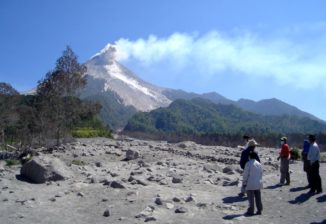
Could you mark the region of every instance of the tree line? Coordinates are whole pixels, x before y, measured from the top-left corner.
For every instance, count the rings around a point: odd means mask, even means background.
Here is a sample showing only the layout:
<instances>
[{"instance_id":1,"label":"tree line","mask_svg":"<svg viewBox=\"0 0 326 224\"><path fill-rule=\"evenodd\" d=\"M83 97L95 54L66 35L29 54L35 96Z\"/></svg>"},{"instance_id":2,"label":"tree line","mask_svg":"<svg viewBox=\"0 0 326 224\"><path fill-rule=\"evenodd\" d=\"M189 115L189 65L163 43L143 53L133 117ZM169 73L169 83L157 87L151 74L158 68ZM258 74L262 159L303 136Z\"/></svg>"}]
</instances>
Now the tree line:
<instances>
[{"instance_id":1,"label":"tree line","mask_svg":"<svg viewBox=\"0 0 326 224\"><path fill-rule=\"evenodd\" d=\"M80 127L88 127L97 128L105 130L106 135L110 136L110 131L97 119L97 115L101 109L101 105L99 104L81 100L78 96L87 83L86 74L87 70L86 66L79 63L76 55L69 46L63 52L62 56L57 59L55 68L47 73L44 78L37 82L36 94L28 95L22 95L8 83L0 83L0 143L1 148L6 148L8 144L21 148L31 147L36 145L40 146L50 144L60 144L60 141L70 136L73 130Z\"/></svg>"},{"instance_id":2,"label":"tree line","mask_svg":"<svg viewBox=\"0 0 326 224\"><path fill-rule=\"evenodd\" d=\"M284 135L289 136L289 140L297 147L301 147L303 140L307 134L317 134L318 140L322 147L326 147L326 123L308 118L304 118L286 115L280 116L265 116L245 111L233 105L216 104L204 99L198 99L188 100L177 100L171 103L169 107L156 109L150 112L140 112L134 115L128 122L123 133L137 137L175 142L187 140L191 140L201 144L210 145L223 145L232 147L243 144L242 135L247 134L256 138L264 146L276 147L279 143L279 138Z\"/></svg>"}]
</instances>

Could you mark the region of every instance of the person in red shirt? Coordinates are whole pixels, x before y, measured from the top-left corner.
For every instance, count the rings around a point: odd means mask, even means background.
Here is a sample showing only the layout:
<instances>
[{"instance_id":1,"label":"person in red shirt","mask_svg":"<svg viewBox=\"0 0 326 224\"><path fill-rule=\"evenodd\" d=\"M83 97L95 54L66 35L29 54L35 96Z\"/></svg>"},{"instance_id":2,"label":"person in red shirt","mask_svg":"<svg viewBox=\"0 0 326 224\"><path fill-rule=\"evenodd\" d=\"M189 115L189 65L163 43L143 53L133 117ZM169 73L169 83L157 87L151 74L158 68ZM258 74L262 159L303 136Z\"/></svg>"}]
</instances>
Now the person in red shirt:
<instances>
[{"instance_id":1,"label":"person in red shirt","mask_svg":"<svg viewBox=\"0 0 326 224\"><path fill-rule=\"evenodd\" d=\"M287 143L287 138L285 137L283 137L279 140L281 140L281 150L279 154L278 161L280 158L280 175L281 173L280 180L280 184L283 185L290 185L290 178L289 167L290 157L291 157L289 145Z\"/></svg>"}]
</instances>

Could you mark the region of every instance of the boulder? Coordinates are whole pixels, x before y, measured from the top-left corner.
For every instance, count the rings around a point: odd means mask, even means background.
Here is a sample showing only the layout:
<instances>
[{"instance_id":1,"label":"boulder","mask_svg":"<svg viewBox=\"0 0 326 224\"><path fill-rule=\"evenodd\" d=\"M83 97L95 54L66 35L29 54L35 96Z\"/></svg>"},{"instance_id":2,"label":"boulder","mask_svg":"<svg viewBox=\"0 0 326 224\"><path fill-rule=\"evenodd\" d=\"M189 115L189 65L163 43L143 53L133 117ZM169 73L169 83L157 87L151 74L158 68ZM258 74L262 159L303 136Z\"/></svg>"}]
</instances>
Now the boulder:
<instances>
[{"instance_id":1,"label":"boulder","mask_svg":"<svg viewBox=\"0 0 326 224\"><path fill-rule=\"evenodd\" d=\"M47 156L38 156L27 162L23 165L20 171L21 175L26 178L32 182L37 183L44 183L48 181L58 181L68 179L71 175L70 171L69 171L67 166L62 161L57 158L51 158Z\"/></svg>"},{"instance_id":2,"label":"boulder","mask_svg":"<svg viewBox=\"0 0 326 224\"><path fill-rule=\"evenodd\" d=\"M139 153L137 151L129 149L128 151L127 149L126 156L126 160L134 160L138 158L139 157Z\"/></svg>"}]
</instances>

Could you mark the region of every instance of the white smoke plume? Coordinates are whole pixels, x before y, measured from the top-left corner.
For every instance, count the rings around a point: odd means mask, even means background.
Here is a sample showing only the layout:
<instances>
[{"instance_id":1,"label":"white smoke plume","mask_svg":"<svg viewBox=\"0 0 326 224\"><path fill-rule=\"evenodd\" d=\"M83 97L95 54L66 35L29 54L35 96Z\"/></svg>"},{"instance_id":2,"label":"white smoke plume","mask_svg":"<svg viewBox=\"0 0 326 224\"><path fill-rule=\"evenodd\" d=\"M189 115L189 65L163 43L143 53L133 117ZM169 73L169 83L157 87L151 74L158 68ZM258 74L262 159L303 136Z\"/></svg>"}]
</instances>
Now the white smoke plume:
<instances>
[{"instance_id":1,"label":"white smoke plume","mask_svg":"<svg viewBox=\"0 0 326 224\"><path fill-rule=\"evenodd\" d=\"M326 38L321 37L308 41L296 42L291 36L285 37L266 38L246 32L235 35L226 35L216 31L213 31L203 35L180 33L175 33L166 38L160 38L152 35L145 39L140 39L133 41L126 39L119 39L115 44L117 48L118 60L123 61L133 60L145 67L158 66L162 63L167 63L180 73L185 72L190 69L194 70L200 75L208 77L221 75L228 71L239 73L246 76L253 77L271 77L281 85L285 85L290 84L298 88L310 89L319 86L326 90L326 85L322 84L326 78Z\"/></svg>"}]
</instances>

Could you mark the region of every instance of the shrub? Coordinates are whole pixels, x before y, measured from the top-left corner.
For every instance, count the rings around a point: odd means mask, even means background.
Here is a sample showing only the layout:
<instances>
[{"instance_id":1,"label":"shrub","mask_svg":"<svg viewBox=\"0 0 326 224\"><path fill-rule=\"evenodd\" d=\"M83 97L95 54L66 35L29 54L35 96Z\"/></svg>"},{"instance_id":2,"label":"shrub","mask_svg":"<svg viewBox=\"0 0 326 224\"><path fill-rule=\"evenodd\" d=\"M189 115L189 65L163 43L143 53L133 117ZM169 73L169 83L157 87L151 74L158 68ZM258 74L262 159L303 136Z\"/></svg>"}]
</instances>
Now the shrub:
<instances>
[{"instance_id":1,"label":"shrub","mask_svg":"<svg viewBox=\"0 0 326 224\"><path fill-rule=\"evenodd\" d=\"M291 151L291 159L295 160L299 160L301 157L301 156L300 152L298 148L293 148Z\"/></svg>"},{"instance_id":2,"label":"shrub","mask_svg":"<svg viewBox=\"0 0 326 224\"><path fill-rule=\"evenodd\" d=\"M97 129L85 127L81 128L78 128L73 130L72 132L72 136L76 138L84 138L101 137L106 137L111 138L112 136L111 132L106 129Z\"/></svg>"},{"instance_id":3,"label":"shrub","mask_svg":"<svg viewBox=\"0 0 326 224\"><path fill-rule=\"evenodd\" d=\"M85 162L81 160L73 160L71 163L71 164L79 166L84 166L85 164Z\"/></svg>"},{"instance_id":4,"label":"shrub","mask_svg":"<svg viewBox=\"0 0 326 224\"><path fill-rule=\"evenodd\" d=\"M9 160L7 160L5 161L7 166L13 166L21 164L19 160L11 159Z\"/></svg>"}]
</instances>

